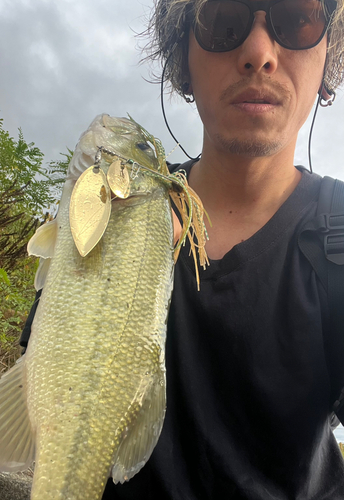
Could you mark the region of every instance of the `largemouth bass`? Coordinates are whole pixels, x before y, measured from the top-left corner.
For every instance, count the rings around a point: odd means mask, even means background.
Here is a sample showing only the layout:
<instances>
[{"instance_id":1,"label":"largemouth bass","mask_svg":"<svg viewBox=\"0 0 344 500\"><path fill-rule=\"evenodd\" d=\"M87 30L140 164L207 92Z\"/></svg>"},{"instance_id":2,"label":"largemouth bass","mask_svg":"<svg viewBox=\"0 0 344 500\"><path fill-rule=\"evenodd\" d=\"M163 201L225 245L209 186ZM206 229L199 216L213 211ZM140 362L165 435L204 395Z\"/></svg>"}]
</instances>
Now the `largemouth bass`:
<instances>
[{"instance_id":1,"label":"largemouth bass","mask_svg":"<svg viewBox=\"0 0 344 500\"><path fill-rule=\"evenodd\" d=\"M174 252L170 194L180 211L184 229L179 245L188 233L197 233L197 245L202 248L204 236L201 205L183 178L169 175L161 145L133 120L112 118L107 115L99 115L81 138L70 165L56 219L40 228L29 243L29 252L41 258L35 282L43 291L32 327L32 333L26 354L0 381L0 470L7 471L25 470L36 460L31 500L100 500L110 474L115 483L127 481L141 469L150 457L160 435L166 407L164 350L168 309L173 285ZM201 265L205 256L201 253Z\"/></svg>"}]
</instances>

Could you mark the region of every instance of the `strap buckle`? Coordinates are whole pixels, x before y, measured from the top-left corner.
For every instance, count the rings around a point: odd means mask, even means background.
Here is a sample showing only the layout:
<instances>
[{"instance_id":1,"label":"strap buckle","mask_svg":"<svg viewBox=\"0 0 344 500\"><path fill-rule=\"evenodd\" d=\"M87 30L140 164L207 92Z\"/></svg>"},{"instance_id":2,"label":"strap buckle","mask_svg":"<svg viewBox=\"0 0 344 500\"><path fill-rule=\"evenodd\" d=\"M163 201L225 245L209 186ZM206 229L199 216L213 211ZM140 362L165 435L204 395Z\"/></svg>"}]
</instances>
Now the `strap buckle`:
<instances>
[{"instance_id":1,"label":"strap buckle","mask_svg":"<svg viewBox=\"0 0 344 500\"><path fill-rule=\"evenodd\" d=\"M326 257L328 260L338 265L344 265L344 213L338 214L322 214L324 224L320 229L322 233L329 233L324 235L324 249Z\"/></svg>"}]
</instances>

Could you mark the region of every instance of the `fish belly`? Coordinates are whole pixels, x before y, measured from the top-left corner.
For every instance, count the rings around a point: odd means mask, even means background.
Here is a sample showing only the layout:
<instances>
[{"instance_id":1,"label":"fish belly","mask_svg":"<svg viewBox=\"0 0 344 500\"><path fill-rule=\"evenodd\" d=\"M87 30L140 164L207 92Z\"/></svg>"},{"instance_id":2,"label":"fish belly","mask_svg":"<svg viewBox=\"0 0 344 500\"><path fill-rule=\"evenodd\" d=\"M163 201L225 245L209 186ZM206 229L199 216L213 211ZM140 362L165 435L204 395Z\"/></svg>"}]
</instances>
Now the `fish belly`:
<instances>
[{"instance_id":1,"label":"fish belly","mask_svg":"<svg viewBox=\"0 0 344 500\"><path fill-rule=\"evenodd\" d=\"M97 500L101 498L113 464L117 463L117 480L122 482L130 478L144 465L157 441L162 426L165 409L165 380L164 351L167 315L172 288L173 270L173 235L170 206L166 191L161 187L161 194L147 197L140 204L128 207L114 202L109 224L103 238L87 257L81 258L75 247L70 231L67 206L59 215L59 231L56 248L34 323L26 358L29 417L36 434L36 465L31 500ZM142 425L138 432L135 425Z\"/></svg>"}]
</instances>

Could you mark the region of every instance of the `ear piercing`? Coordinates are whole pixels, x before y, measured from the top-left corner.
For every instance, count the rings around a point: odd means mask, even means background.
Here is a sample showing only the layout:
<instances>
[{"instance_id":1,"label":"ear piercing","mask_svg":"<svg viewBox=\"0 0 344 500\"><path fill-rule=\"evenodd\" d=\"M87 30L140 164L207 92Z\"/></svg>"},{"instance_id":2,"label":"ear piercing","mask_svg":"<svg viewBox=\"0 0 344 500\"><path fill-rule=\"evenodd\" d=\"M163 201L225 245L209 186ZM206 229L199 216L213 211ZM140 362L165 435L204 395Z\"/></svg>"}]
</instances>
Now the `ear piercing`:
<instances>
[{"instance_id":1,"label":"ear piercing","mask_svg":"<svg viewBox=\"0 0 344 500\"><path fill-rule=\"evenodd\" d=\"M182 86L183 97L187 103L191 103L195 102L194 96L192 92L189 92L189 88L190 86L189 82L184 82ZM192 97L189 97L190 96Z\"/></svg>"}]
</instances>

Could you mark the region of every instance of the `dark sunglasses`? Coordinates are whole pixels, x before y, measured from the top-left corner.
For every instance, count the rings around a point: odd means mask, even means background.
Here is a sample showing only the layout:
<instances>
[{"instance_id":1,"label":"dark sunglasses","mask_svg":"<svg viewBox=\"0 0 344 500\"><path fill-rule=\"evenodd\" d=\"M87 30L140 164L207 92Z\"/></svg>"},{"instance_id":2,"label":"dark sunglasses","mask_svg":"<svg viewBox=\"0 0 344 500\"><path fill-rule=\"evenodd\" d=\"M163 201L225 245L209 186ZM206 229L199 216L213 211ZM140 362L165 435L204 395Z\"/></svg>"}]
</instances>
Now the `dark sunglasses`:
<instances>
[{"instance_id":1,"label":"dark sunglasses","mask_svg":"<svg viewBox=\"0 0 344 500\"><path fill-rule=\"evenodd\" d=\"M327 0L325 4L319 0L255 0L251 1L223 0L208 0L201 9L199 22L194 24L194 34L199 45L205 50L213 52L224 52L233 50L242 44L250 33L254 20L254 13L261 10L265 11L268 31L274 40L282 47L293 50L300 50L312 48L320 42L327 30L337 4L336 0Z\"/></svg>"}]
</instances>

